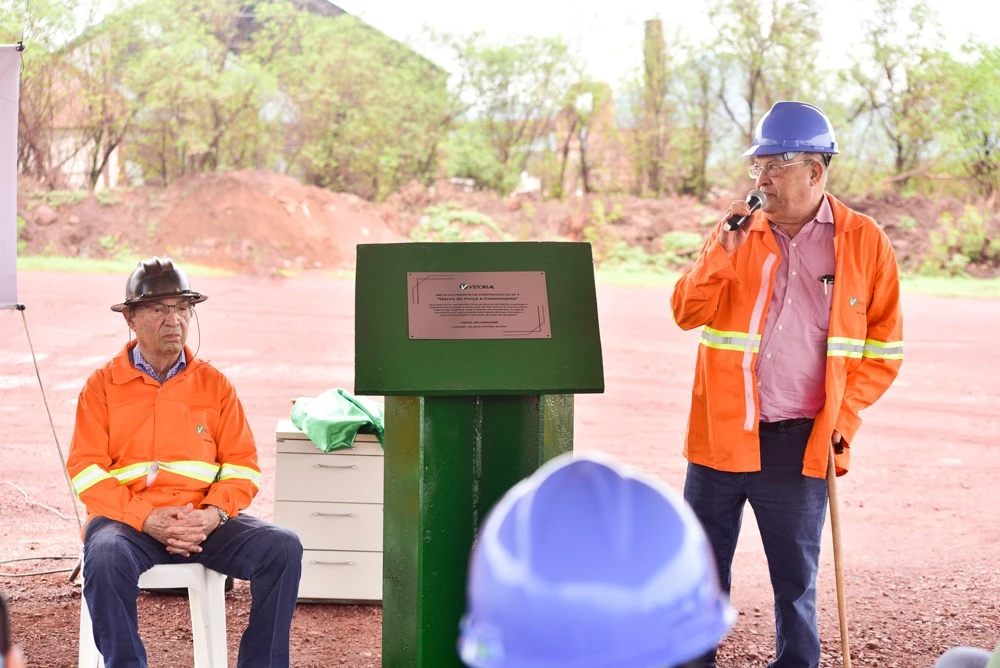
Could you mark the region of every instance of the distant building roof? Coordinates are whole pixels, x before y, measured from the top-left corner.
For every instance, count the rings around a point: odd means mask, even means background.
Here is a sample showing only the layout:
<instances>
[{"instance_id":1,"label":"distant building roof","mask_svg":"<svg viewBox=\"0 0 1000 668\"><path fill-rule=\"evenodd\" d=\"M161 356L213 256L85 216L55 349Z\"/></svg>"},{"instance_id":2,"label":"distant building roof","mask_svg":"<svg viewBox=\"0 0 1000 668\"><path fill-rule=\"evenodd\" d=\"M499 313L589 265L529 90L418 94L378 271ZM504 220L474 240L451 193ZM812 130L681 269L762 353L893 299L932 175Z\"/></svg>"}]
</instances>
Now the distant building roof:
<instances>
[{"instance_id":1,"label":"distant building roof","mask_svg":"<svg viewBox=\"0 0 1000 668\"><path fill-rule=\"evenodd\" d=\"M343 14L347 12L338 6L328 0L290 0L296 7L314 14L331 17Z\"/></svg>"}]
</instances>

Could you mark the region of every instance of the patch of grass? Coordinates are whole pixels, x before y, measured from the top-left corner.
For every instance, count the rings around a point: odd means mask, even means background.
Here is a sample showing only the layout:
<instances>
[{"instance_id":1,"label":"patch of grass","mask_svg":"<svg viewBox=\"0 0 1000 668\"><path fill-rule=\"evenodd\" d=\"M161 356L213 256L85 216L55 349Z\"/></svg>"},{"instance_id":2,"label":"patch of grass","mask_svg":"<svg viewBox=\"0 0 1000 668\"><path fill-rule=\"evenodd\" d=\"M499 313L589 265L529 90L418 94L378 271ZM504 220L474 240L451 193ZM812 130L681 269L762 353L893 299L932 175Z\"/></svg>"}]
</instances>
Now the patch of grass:
<instances>
[{"instance_id":1,"label":"patch of grass","mask_svg":"<svg viewBox=\"0 0 1000 668\"><path fill-rule=\"evenodd\" d=\"M88 191L54 190L40 194L48 205L55 208L66 205L71 205L79 203L86 199L88 195Z\"/></svg>"},{"instance_id":2,"label":"patch of grass","mask_svg":"<svg viewBox=\"0 0 1000 668\"><path fill-rule=\"evenodd\" d=\"M116 248L118 241L117 235L102 235L98 240L98 245L107 251L112 251Z\"/></svg>"},{"instance_id":3,"label":"patch of grass","mask_svg":"<svg viewBox=\"0 0 1000 668\"><path fill-rule=\"evenodd\" d=\"M353 281L356 276L354 269L338 269L334 270L323 271L323 276L338 279L349 279Z\"/></svg>"},{"instance_id":4,"label":"patch of grass","mask_svg":"<svg viewBox=\"0 0 1000 668\"><path fill-rule=\"evenodd\" d=\"M17 259L17 270L24 271L86 273L113 273L127 276L135 267L140 259L136 257L127 258L123 257L104 260L50 256L24 256ZM186 264L182 267L187 275L204 276L230 276L234 273L228 270L192 264Z\"/></svg>"},{"instance_id":5,"label":"patch of grass","mask_svg":"<svg viewBox=\"0 0 1000 668\"><path fill-rule=\"evenodd\" d=\"M701 233L677 230L667 231L663 236L662 243L664 250L669 251L673 251L695 249L700 249L704 242L704 237Z\"/></svg>"},{"instance_id":6,"label":"patch of grass","mask_svg":"<svg viewBox=\"0 0 1000 668\"><path fill-rule=\"evenodd\" d=\"M445 242L458 242L465 241L474 242L489 241L495 239L506 240L510 239L491 217L476 211L462 210L459 204L452 202L427 207L424 211L419 224L409 233L412 240L422 242L434 241Z\"/></svg>"},{"instance_id":7,"label":"patch of grass","mask_svg":"<svg viewBox=\"0 0 1000 668\"><path fill-rule=\"evenodd\" d=\"M717 213L713 212L705 212L702 217L699 221L699 225L703 227L711 227L715 225L719 222L719 217Z\"/></svg>"},{"instance_id":8,"label":"patch of grass","mask_svg":"<svg viewBox=\"0 0 1000 668\"><path fill-rule=\"evenodd\" d=\"M95 195L96 199L100 205L105 207L110 206L114 206L121 203L123 201L114 190L102 190L96 192Z\"/></svg>"},{"instance_id":9,"label":"patch of grass","mask_svg":"<svg viewBox=\"0 0 1000 668\"><path fill-rule=\"evenodd\" d=\"M17 216L17 223L16 227L17 235L17 242L16 246L17 254L19 255L23 253L27 246L27 241L21 239L21 234L26 224L26 219L20 216Z\"/></svg>"}]
</instances>

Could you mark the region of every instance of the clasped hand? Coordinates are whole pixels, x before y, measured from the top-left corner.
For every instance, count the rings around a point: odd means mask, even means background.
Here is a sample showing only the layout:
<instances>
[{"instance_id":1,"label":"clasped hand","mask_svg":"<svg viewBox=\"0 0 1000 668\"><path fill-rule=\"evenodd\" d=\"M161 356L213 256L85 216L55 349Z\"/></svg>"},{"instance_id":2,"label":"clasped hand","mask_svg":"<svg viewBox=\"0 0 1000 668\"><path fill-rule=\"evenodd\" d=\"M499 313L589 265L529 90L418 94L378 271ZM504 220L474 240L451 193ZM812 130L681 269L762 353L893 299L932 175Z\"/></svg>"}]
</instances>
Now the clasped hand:
<instances>
[{"instance_id":1,"label":"clasped hand","mask_svg":"<svg viewBox=\"0 0 1000 668\"><path fill-rule=\"evenodd\" d=\"M153 509L143 524L143 531L165 545L168 552L188 557L193 553L202 552L201 543L220 525L220 516L214 508L194 509L190 503L182 507L173 506Z\"/></svg>"}]
</instances>

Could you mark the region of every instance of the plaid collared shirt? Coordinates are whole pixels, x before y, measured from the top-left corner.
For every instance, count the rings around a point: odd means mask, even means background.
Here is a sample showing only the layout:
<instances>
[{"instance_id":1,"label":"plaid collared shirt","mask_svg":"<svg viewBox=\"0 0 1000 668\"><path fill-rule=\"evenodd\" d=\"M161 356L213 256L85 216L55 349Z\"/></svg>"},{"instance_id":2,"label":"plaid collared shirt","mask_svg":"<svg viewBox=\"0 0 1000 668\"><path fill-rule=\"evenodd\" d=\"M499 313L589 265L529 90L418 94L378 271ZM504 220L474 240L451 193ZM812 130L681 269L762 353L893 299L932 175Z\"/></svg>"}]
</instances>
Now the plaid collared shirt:
<instances>
[{"instance_id":1,"label":"plaid collared shirt","mask_svg":"<svg viewBox=\"0 0 1000 668\"><path fill-rule=\"evenodd\" d=\"M159 382L164 383L170 379L186 367L186 358L185 351L182 349L180 356L177 362L167 373L165 378L161 382L155 371L143 357L137 344L131 351L132 362L135 368L145 373Z\"/></svg>"}]
</instances>

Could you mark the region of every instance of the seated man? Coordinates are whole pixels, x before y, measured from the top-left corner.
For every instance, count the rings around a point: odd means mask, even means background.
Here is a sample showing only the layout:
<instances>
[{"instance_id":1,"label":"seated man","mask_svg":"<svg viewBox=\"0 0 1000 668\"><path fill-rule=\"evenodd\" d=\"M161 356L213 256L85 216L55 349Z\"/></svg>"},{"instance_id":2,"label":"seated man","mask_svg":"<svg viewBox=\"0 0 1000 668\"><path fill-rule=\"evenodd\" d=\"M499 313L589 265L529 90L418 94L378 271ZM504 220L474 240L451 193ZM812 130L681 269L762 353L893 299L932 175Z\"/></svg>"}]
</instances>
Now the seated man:
<instances>
[{"instance_id":1,"label":"seated man","mask_svg":"<svg viewBox=\"0 0 1000 668\"><path fill-rule=\"evenodd\" d=\"M459 652L466 665L476 668L668 668L685 666L718 645L736 618L721 590L708 541L694 514L679 495L655 479L644 477L592 457L573 458L569 453L553 460L509 491L493 509L479 533L472 555L468 585L468 612L462 621Z\"/></svg>"},{"instance_id":2,"label":"seated man","mask_svg":"<svg viewBox=\"0 0 1000 668\"><path fill-rule=\"evenodd\" d=\"M137 338L89 377L80 395L67 467L76 492L89 511L84 533L84 594L93 622L95 642L108 668L146 666L146 654L139 637L137 612L138 578L156 564L194 563L251 583L252 606L239 651L239 666L289 666L291 625L301 572L302 546L296 534L243 513L260 488L261 478L255 442L236 392L226 377L209 364L195 357L185 345L195 305L208 298L192 290L186 276L170 259L154 257L139 263L127 280L125 301L110 308L121 313Z\"/></svg>"}]
</instances>

